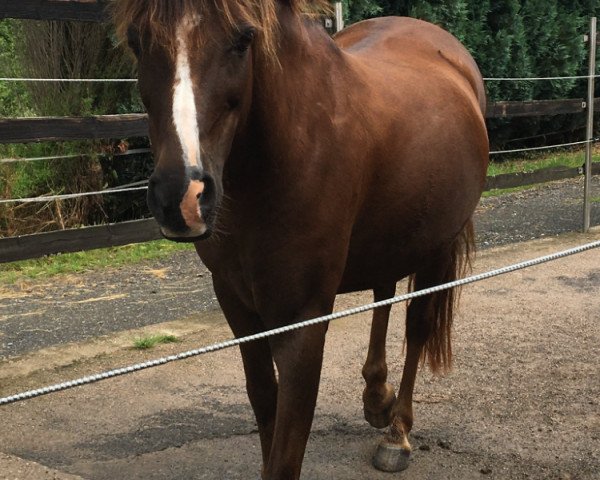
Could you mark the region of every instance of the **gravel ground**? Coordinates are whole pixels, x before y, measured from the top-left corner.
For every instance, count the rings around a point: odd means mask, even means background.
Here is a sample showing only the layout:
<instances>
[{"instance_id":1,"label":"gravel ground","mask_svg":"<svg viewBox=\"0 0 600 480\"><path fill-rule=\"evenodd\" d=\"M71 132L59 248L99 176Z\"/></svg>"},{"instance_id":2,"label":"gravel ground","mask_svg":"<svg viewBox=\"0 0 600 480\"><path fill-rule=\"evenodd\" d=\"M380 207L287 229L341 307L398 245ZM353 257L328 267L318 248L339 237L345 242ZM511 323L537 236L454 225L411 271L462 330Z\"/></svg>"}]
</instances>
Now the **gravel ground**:
<instances>
[{"instance_id":1,"label":"gravel ground","mask_svg":"<svg viewBox=\"0 0 600 480\"><path fill-rule=\"evenodd\" d=\"M475 226L479 248L485 248L552 236L567 232L581 231L583 224L583 178L578 178L538 185L533 189L482 199L475 217ZM592 180L592 197L597 200L592 205L591 225L600 225L600 176L594 176Z\"/></svg>"}]
</instances>

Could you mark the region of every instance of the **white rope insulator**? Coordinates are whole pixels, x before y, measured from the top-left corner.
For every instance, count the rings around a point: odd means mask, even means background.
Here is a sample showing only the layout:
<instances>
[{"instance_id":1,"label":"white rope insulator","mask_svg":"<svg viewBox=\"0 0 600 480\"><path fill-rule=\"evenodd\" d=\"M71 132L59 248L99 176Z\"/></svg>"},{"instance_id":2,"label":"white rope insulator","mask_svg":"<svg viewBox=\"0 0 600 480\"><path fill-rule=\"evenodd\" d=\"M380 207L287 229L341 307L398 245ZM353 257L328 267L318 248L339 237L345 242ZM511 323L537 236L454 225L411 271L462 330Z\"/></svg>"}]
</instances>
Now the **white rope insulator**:
<instances>
[{"instance_id":1,"label":"white rope insulator","mask_svg":"<svg viewBox=\"0 0 600 480\"><path fill-rule=\"evenodd\" d=\"M82 197L97 195L102 195L127 192L145 190L149 187L143 186L144 187L120 188L108 189L99 191L78 193L67 194L26 198L14 199L0 199L0 204L29 203L43 203L58 200L72 199Z\"/></svg>"},{"instance_id":2,"label":"white rope insulator","mask_svg":"<svg viewBox=\"0 0 600 480\"><path fill-rule=\"evenodd\" d=\"M328 322L361 313L381 307L407 301L418 297L488 279L497 276L545 263L600 247L600 240L552 254L497 269L444 284L398 296L389 299L334 313L244 337L233 339L177 354L100 373L61 383L0 398L0 405L4 405L54 392L68 389L78 386L97 382L102 380L188 358L233 347L245 343L278 335L306 327Z\"/></svg>"}]
</instances>

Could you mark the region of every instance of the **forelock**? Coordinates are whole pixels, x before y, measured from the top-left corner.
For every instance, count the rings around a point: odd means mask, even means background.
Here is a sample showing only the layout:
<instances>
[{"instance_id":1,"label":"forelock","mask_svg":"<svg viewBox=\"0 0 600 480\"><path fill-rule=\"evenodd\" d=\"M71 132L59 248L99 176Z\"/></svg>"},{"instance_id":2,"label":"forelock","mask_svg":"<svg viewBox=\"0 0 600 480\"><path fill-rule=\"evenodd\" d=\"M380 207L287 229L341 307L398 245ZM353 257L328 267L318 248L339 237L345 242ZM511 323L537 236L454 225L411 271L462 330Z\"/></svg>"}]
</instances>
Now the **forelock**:
<instances>
[{"instance_id":1,"label":"forelock","mask_svg":"<svg viewBox=\"0 0 600 480\"><path fill-rule=\"evenodd\" d=\"M183 19L190 18L208 19L212 22L220 22L220 26L225 31L232 34L241 26L251 26L257 29L257 41L261 50L269 54L275 54L277 19L275 9L276 0L119 0L115 0L113 10L113 17L119 39L125 39L130 28L134 28L141 34L150 39L153 43L172 51L176 48L176 37L177 30Z\"/></svg>"}]
</instances>

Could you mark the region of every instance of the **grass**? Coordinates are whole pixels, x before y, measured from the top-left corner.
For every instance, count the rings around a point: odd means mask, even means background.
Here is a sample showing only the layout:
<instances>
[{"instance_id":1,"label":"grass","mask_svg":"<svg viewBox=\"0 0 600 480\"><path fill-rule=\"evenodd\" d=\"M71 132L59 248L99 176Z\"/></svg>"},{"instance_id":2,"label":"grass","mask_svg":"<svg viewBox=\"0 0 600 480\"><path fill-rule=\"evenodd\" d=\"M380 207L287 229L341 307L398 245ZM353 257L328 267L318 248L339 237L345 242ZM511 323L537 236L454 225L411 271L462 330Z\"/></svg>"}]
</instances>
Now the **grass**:
<instances>
[{"instance_id":1,"label":"grass","mask_svg":"<svg viewBox=\"0 0 600 480\"><path fill-rule=\"evenodd\" d=\"M134 348L142 350L152 348L159 344L174 343L178 342L179 340L176 336L172 335L164 334L159 334L155 335L150 335L140 338L134 340Z\"/></svg>"},{"instance_id":2,"label":"grass","mask_svg":"<svg viewBox=\"0 0 600 480\"><path fill-rule=\"evenodd\" d=\"M521 191L530 190L540 185L533 184L532 185L528 185L508 188L504 189L494 189L482 192L482 198L496 197L507 194Z\"/></svg>"},{"instance_id":3,"label":"grass","mask_svg":"<svg viewBox=\"0 0 600 480\"><path fill-rule=\"evenodd\" d=\"M178 251L194 249L192 245L172 242L165 240L160 240L144 243L82 252L54 255L31 260L0 264L0 285L12 284L23 281L46 278L61 274L71 274L100 269L107 267L116 267L169 256Z\"/></svg>"}]
</instances>

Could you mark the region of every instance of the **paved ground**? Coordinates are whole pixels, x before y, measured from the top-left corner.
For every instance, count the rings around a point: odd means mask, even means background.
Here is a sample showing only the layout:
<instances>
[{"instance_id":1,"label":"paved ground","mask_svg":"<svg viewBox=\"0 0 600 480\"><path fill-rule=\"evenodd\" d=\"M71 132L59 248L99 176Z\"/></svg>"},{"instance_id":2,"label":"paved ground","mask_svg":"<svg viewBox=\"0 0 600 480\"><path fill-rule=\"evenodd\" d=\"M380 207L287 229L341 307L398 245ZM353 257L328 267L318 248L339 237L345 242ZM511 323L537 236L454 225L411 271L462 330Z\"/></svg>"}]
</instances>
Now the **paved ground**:
<instances>
[{"instance_id":1,"label":"paved ground","mask_svg":"<svg viewBox=\"0 0 600 480\"><path fill-rule=\"evenodd\" d=\"M420 373L416 395L415 452L408 472L397 475L380 474L371 468L368 460L380 434L362 421L360 372L368 336L368 314L334 324L329 332L321 393L303 472L304 479L446 479L495 478L500 479L545 478L590 480L600 478L600 318L600 253L596 251L466 288L455 337L456 365L454 373L443 379ZM255 425L244 391L244 381L237 350L230 350L14 405L0 407L0 478L71 478L69 474L91 479L258 479L259 449ZM230 334L215 305L206 272L200 269L193 254L183 253L163 262L55 279L48 283L23 285L0 291L0 339L4 360L0 361L0 396L228 338ZM534 191L484 201L478 213L479 241L484 248L579 227L578 183L563 181ZM586 236L572 235L485 249L480 255L474 270L482 271L600 238L600 232ZM401 364L403 307L396 307L389 342L391 378L397 386ZM184 341L146 353L131 350L132 339L146 332L173 332ZM340 297L337 308L353 306L370 300L368 293ZM534 214L533 207L547 209L548 215ZM192 287L184 279L198 278Z\"/></svg>"}]
</instances>

